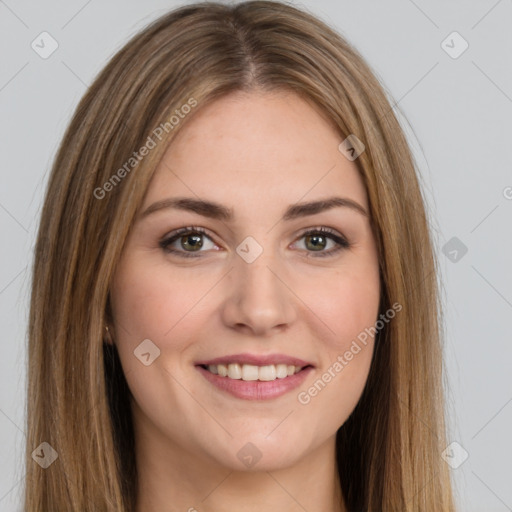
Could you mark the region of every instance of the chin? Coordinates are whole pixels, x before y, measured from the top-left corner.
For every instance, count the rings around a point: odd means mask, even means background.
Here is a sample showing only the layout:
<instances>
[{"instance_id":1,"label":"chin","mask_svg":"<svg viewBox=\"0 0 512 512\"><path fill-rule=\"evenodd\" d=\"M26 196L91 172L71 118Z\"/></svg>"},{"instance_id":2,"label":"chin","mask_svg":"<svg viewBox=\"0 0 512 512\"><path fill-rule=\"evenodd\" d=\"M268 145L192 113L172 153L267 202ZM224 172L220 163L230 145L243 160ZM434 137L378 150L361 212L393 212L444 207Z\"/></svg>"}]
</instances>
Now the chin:
<instances>
[{"instance_id":1,"label":"chin","mask_svg":"<svg viewBox=\"0 0 512 512\"><path fill-rule=\"evenodd\" d=\"M219 453L211 454L221 465L235 471L246 471L251 472L280 470L294 465L301 457L306 455L309 446L299 444L301 440L289 435L285 432L272 434L267 438L259 431L245 435L238 435L234 438L227 441L226 445L221 447Z\"/></svg>"}]
</instances>

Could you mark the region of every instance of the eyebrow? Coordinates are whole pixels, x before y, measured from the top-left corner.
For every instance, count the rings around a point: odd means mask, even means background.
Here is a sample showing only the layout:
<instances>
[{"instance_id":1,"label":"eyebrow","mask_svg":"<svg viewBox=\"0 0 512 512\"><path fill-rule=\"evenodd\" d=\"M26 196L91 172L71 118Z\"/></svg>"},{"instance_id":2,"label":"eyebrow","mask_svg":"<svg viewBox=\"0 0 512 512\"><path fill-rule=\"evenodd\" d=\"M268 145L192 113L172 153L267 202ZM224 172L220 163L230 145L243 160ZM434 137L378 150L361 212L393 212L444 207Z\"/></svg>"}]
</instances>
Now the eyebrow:
<instances>
[{"instance_id":1,"label":"eyebrow","mask_svg":"<svg viewBox=\"0 0 512 512\"><path fill-rule=\"evenodd\" d=\"M234 217L233 209L212 201L185 197L175 197L158 201L152 204L140 214L140 220L160 210L171 208L188 211L210 218L225 221L232 221ZM283 215L282 220L288 221L320 213L327 210L337 207L346 207L366 217L369 217L367 211L358 203L352 199L340 197L331 197L315 201L299 203L289 206Z\"/></svg>"}]
</instances>

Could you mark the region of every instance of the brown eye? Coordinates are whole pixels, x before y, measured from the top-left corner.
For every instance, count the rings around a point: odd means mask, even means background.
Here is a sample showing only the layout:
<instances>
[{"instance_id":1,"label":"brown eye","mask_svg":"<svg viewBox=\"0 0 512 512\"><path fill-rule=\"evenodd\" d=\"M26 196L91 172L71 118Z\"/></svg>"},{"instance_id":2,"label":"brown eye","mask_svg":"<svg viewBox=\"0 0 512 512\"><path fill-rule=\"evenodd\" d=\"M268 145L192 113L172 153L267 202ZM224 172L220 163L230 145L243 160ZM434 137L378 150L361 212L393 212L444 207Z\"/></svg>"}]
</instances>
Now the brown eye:
<instances>
[{"instance_id":1,"label":"brown eye","mask_svg":"<svg viewBox=\"0 0 512 512\"><path fill-rule=\"evenodd\" d=\"M320 251L326 247L327 243L327 239L328 238L323 235L315 234L313 235L308 235L304 238L308 241L306 241L306 247L314 251ZM309 240L309 245L308 243Z\"/></svg>"},{"instance_id":2,"label":"brown eye","mask_svg":"<svg viewBox=\"0 0 512 512\"><path fill-rule=\"evenodd\" d=\"M312 229L302 234L301 239L305 239L305 245L307 252L319 253L314 255L314 257L323 257L332 255L343 249L347 249L352 245L343 237L339 235L335 232L328 228L320 227L321 228ZM334 247L328 250L324 250L330 240L334 243Z\"/></svg>"},{"instance_id":3,"label":"brown eye","mask_svg":"<svg viewBox=\"0 0 512 512\"><path fill-rule=\"evenodd\" d=\"M185 257L196 257L200 256L201 250L205 244L203 240L206 238L214 245L211 239L202 228L189 227L185 228L182 228L172 233L158 244L166 252L176 254Z\"/></svg>"},{"instance_id":4,"label":"brown eye","mask_svg":"<svg viewBox=\"0 0 512 512\"><path fill-rule=\"evenodd\" d=\"M210 236L207 235L204 229L196 227L186 227L173 232L159 243L160 246L165 252L175 254L181 257L200 257L202 252L207 252L201 250L205 245L205 239L215 246ZM308 231L302 234L300 238L305 240L305 249L307 253L316 253L313 257L324 257L332 255L343 249L348 249L351 245L346 239L329 228L319 227ZM333 243L335 247L325 250L329 246L329 242Z\"/></svg>"},{"instance_id":5,"label":"brown eye","mask_svg":"<svg viewBox=\"0 0 512 512\"><path fill-rule=\"evenodd\" d=\"M201 248L203 245L201 238L204 235L193 233L195 234L185 235L180 237L181 243L183 248L188 248L186 247L193 249Z\"/></svg>"}]
</instances>

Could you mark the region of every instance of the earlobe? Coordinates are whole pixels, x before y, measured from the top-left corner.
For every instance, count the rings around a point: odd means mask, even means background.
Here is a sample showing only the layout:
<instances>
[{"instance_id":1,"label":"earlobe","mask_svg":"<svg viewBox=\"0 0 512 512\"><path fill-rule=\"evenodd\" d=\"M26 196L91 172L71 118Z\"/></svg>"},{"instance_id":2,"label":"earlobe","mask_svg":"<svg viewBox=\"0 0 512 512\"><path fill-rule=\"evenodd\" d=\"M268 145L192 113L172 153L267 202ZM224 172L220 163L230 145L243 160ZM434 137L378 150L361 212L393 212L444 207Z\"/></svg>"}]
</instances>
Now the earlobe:
<instances>
[{"instance_id":1,"label":"earlobe","mask_svg":"<svg viewBox=\"0 0 512 512\"><path fill-rule=\"evenodd\" d=\"M104 331L103 342L108 344L112 345L114 344L112 335L111 333L108 325L105 325L104 327Z\"/></svg>"}]
</instances>

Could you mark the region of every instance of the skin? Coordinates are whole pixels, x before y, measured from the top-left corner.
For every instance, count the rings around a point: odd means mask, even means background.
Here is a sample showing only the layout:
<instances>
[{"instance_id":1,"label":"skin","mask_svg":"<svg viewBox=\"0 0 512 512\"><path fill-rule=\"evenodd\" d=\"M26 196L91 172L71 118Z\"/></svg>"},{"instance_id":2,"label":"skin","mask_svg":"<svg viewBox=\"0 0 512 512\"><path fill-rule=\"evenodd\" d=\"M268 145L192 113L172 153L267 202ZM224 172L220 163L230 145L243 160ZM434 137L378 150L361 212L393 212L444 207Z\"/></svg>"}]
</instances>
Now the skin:
<instances>
[{"instance_id":1,"label":"skin","mask_svg":"<svg viewBox=\"0 0 512 512\"><path fill-rule=\"evenodd\" d=\"M178 134L152 178L140 212L159 200L179 196L212 200L233 209L234 221L213 220L197 213L169 208L136 218L111 286L115 341L131 393L139 479L137 511L263 511L344 511L335 463L335 435L357 405L368 376L374 341L370 336L367 343L307 405L298 401L299 391L307 391L349 348L358 335L377 321L380 289L378 256L369 218L348 207L338 207L292 221L280 220L287 206L337 195L355 200L368 212L367 193L356 166L337 150L342 138L319 112L303 99L291 93L235 93L202 108ZM303 386L271 400L252 401L233 397L209 383L193 363L241 352L260 354L282 353L304 359L314 365ZM321 258L304 230L327 226L348 240L351 246ZM158 243L178 228L196 226L206 229L202 248L194 249L183 235L171 245L178 251L200 253L196 259L165 252ZM235 250L247 236L253 237L264 251L253 263L247 263ZM133 352L147 338L160 350L160 356L146 367ZM249 469L236 455L249 441L257 448L262 458ZM338 245L329 238L320 238L320 252L326 253Z\"/></svg>"}]
</instances>

